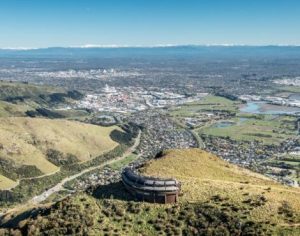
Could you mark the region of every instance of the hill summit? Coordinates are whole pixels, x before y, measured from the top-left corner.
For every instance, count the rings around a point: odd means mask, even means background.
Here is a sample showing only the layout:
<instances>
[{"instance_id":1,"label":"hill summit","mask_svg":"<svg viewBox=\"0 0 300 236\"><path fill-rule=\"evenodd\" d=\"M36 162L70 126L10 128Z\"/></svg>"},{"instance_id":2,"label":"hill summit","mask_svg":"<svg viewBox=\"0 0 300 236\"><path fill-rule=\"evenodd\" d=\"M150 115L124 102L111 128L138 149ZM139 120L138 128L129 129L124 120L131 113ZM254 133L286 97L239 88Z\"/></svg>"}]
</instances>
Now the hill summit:
<instances>
[{"instance_id":1,"label":"hill summit","mask_svg":"<svg viewBox=\"0 0 300 236\"><path fill-rule=\"evenodd\" d=\"M281 185L272 180L260 175L228 163L220 159L216 156L200 149L188 149L184 150L169 150L164 152L162 156L151 161L140 170L144 175L164 177L174 177L182 183L182 193L177 204L154 204L135 201L126 191L122 183L114 183L107 186L98 186L92 193L80 193L64 199L51 206L33 210L31 216L20 221L20 216L10 218L6 215L6 225L15 225L14 233L19 232L30 234L46 234L61 235L66 234L113 235L246 235L299 235L300 211L300 189Z\"/></svg>"}]
</instances>

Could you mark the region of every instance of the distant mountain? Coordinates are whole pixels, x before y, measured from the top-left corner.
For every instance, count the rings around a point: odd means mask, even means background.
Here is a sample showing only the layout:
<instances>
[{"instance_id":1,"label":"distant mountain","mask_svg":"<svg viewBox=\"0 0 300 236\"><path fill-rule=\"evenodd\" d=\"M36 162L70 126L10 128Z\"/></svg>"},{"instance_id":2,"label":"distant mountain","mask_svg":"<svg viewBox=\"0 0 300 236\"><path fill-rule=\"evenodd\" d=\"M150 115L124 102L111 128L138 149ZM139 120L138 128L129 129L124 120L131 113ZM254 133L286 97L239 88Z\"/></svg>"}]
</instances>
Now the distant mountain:
<instances>
[{"instance_id":1,"label":"distant mountain","mask_svg":"<svg viewBox=\"0 0 300 236\"><path fill-rule=\"evenodd\" d=\"M90 45L85 47L55 47L32 49L0 49L0 56L5 57L52 57L56 56L65 57L122 57L155 56L184 56L205 57L203 58L212 57L228 58L235 57L248 58L257 57L299 58L300 58L300 46L226 46L222 45L218 46L200 46L194 45L172 46L136 47L128 47L126 46L122 47L112 46L102 47Z\"/></svg>"}]
</instances>

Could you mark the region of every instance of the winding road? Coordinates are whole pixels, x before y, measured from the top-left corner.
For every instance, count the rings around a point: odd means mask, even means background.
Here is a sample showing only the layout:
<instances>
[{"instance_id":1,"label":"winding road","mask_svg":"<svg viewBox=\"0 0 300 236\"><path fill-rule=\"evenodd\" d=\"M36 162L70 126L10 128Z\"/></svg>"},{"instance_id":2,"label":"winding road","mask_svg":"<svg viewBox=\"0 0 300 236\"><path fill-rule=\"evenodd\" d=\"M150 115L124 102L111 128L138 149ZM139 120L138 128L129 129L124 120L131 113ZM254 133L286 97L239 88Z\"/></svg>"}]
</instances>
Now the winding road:
<instances>
[{"instance_id":1,"label":"winding road","mask_svg":"<svg viewBox=\"0 0 300 236\"><path fill-rule=\"evenodd\" d=\"M75 179L84 174L94 170L97 169L104 167L104 166L112 164L118 161L120 161L124 159L130 154L135 151L139 144L140 143L141 131L139 130L138 136L137 136L133 145L127 150L125 152L123 155L111 160L105 162L97 166L95 166L85 169L78 173L67 177L62 180L53 187L45 191L41 194L34 197L30 200L27 202L30 204L37 204L42 202L46 200L52 194L64 189L63 185L68 182Z\"/></svg>"}]
</instances>

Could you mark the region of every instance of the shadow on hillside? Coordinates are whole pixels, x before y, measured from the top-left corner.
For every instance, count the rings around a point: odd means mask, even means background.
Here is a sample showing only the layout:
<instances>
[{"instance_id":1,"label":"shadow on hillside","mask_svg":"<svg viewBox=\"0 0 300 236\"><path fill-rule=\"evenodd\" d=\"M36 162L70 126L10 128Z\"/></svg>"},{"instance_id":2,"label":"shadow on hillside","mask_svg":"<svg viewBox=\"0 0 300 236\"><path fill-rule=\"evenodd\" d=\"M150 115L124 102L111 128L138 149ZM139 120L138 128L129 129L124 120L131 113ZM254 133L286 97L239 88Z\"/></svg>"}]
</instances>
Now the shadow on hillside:
<instances>
[{"instance_id":1,"label":"shadow on hillside","mask_svg":"<svg viewBox=\"0 0 300 236\"><path fill-rule=\"evenodd\" d=\"M0 219L0 229L3 228L13 228L17 227L20 222L27 219L32 218L34 218L40 214L46 214L50 213L49 209L45 208L34 208L23 212L18 215L11 218L4 222L3 223L4 217Z\"/></svg>"},{"instance_id":2,"label":"shadow on hillside","mask_svg":"<svg viewBox=\"0 0 300 236\"><path fill-rule=\"evenodd\" d=\"M92 196L99 199L115 199L127 201L131 201L135 200L133 196L126 190L122 182L120 180L119 182L113 183L107 185L103 185L99 186L95 189L92 192Z\"/></svg>"}]
</instances>

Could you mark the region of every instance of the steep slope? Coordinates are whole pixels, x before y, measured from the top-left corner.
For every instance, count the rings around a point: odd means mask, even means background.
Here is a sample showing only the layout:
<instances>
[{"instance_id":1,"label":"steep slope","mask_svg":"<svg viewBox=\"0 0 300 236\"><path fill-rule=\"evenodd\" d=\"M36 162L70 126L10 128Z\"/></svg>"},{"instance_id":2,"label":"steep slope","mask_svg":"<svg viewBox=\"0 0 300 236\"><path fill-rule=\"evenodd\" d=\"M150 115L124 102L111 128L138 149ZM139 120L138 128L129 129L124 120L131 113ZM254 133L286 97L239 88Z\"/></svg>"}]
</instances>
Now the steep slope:
<instances>
[{"instance_id":1,"label":"steep slope","mask_svg":"<svg viewBox=\"0 0 300 236\"><path fill-rule=\"evenodd\" d=\"M26 116L26 111L33 109L31 106L25 105L21 105L13 104L8 102L2 101L0 101L0 117L4 117L17 116L17 117L22 116Z\"/></svg>"},{"instance_id":2,"label":"steep slope","mask_svg":"<svg viewBox=\"0 0 300 236\"><path fill-rule=\"evenodd\" d=\"M182 182L182 193L179 204L165 205L137 202L133 202L132 196L128 194L121 183L115 183L104 186L99 186L91 195L84 193L77 194L60 201L49 207L34 209L24 213L5 216L2 221L4 228L14 228L9 230L3 229L2 233L18 234L61 235L69 234L80 235L299 235L300 213L299 200L300 190L296 188L285 187L260 175L235 166L221 160L215 156L199 149L192 149L188 150L174 150L166 151L161 158L152 161L142 169L144 174L165 177L174 177Z\"/></svg>"},{"instance_id":3,"label":"steep slope","mask_svg":"<svg viewBox=\"0 0 300 236\"><path fill-rule=\"evenodd\" d=\"M0 118L0 170L2 175L15 180L21 177L29 177L50 174L59 170L59 166L74 162L84 162L114 148L118 144L110 138L110 132L117 127L102 127L73 121L61 120L54 120L38 118L31 118L19 117L17 118Z\"/></svg>"},{"instance_id":4,"label":"steep slope","mask_svg":"<svg viewBox=\"0 0 300 236\"><path fill-rule=\"evenodd\" d=\"M178 150L166 151L163 157L159 159L150 162L148 166L144 168L145 174L164 177L174 177L182 182L182 194L181 201L192 201L203 202L213 198L227 199L232 203L239 207L247 207L253 205L248 218L259 220L273 220L277 223L284 223L285 219L278 212L282 205L288 205L295 211L297 216L294 220L300 223L300 189L284 186L266 177L228 163L220 159L214 155L198 149L191 149L189 150Z\"/></svg>"},{"instance_id":5,"label":"steep slope","mask_svg":"<svg viewBox=\"0 0 300 236\"><path fill-rule=\"evenodd\" d=\"M11 101L22 100L28 98L32 98L30 99L37 98L35 99L40 98L41 95L46 96L44 95L49 95L55 93L61 93L65 92L65 90L61 88L54 87L42 85L37 85L25 83L15 82L10 82L0 81L0 99L3 100L7 100Z\"/></svg>"},{"instance_id":6,"label":"steep slope","mask_svg":"<svg viewBox=\"0 0 300 236\"><path fill-rule=\"evenodd\" d=\"M40 85L16 82L8 82L0 81L0 117L12 117L29 116L31 117L42 116L50 118L63 118L64 116L56 112L54 108L61 106L63 107L72 104L77 100L81 99L83 95L79 92L75 90L69 91L59 87L53 87L44 85Z\"/></svg>"}]
</instances>

